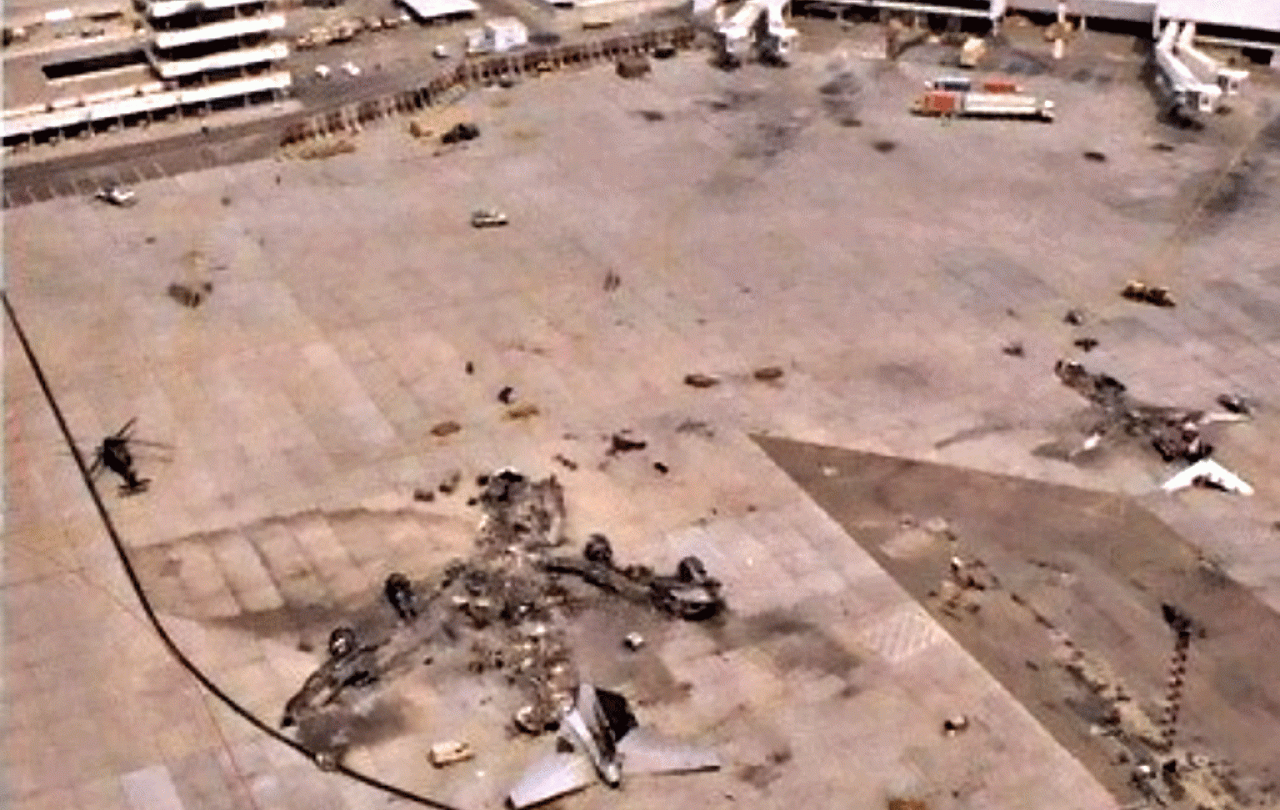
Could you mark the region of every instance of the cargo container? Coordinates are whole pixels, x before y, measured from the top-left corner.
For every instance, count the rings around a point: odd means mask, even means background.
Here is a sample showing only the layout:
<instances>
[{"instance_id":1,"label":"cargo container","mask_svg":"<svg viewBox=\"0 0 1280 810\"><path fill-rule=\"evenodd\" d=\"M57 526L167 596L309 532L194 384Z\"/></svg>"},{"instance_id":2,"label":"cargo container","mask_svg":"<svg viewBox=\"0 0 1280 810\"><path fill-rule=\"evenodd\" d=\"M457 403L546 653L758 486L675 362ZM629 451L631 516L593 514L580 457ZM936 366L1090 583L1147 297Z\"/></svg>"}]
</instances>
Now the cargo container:
<instances>
[{"instance_id":1,"label":"cargo container","mask_svg":"<svg viewBox=\"0 0 1280 810\"><path fill-rule=\"evenodd\" d=\"M1031 96L1006 93L995 93L930 91L921 95L913 105L912 111L920 115L941 116L997 117L1032 118L1051 122L1054 117L1054 105L1052 101Z\"/></svg>"}]
</instances>

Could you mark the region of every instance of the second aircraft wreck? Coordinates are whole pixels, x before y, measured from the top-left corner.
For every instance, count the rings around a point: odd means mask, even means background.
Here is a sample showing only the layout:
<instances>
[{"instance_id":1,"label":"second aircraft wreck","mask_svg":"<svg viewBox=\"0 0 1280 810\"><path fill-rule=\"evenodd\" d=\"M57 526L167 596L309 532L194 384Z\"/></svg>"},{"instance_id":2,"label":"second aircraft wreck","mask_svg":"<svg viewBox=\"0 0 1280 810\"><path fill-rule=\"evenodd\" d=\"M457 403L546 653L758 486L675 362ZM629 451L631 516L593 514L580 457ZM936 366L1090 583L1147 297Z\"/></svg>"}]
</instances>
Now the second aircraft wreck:
<instances>
[{"instance_id":1,"label":"second aircraft wreck","mask_svg":"<svg viewBox=\"0 0 1280 810\"><path fill-rule=\"evenodd\" d=\"M354 705L365 703L389 682L419 666L427 649L470 645L473 671L500 670L521 694L522 704L511 719L518 730L534 735L558 730L561 750L533 766L512 792L509 801L519 809L586 786L597 776L616 787L624 773L704 770L719 767L714 753L662 739L637 727L624 697L582 682L565 629L577 606L602 595L641 605L677 620L697 621L714 618L726 610L719 581L709 576L698 557L684 557L672 575L662 575L643 565L617 565L607 538L592 534L582 555L564 554L564 492L555 477L535 481L509 468L479 479L482 490L476 500L484 514L471 556L451 562L434 577L415 583L401 573L387 577L382 603L363 613L383 618L340 625L329 636L328 657L286 704L281 726L294 727L322 767L335 764L350 743L351 725L360 723Z\"/></svg>"}]
</instances>

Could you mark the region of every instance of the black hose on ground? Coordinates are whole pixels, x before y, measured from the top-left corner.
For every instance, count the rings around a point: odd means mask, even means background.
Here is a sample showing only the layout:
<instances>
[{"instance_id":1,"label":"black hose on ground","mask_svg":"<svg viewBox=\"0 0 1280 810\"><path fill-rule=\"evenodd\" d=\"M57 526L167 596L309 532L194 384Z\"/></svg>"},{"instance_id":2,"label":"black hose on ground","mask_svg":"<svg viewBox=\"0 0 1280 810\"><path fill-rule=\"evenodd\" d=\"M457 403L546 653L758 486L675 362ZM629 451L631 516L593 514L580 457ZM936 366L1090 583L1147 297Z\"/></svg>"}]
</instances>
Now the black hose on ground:
<instances>
[{"instance_id":1,"label":"black hose on ground","mask_svg":"<svg viewBox=\"0 0 1280 810\"><path fill-rule=\"evenodd\" d=\"M0 291L0 298L26 357L74 460L95 507L148 621L170 654L200 685L234 712L260 731L315 762L318 755L260 719L226 693L196 666L173 640L158 618L132 564L126 549L102 500L57 401L20 323L6 291ZM374 789L378 789L403 800L438 810L458 810L452 806L387 783L338 763L334 771Z\"/></svg>"}]
</instances>

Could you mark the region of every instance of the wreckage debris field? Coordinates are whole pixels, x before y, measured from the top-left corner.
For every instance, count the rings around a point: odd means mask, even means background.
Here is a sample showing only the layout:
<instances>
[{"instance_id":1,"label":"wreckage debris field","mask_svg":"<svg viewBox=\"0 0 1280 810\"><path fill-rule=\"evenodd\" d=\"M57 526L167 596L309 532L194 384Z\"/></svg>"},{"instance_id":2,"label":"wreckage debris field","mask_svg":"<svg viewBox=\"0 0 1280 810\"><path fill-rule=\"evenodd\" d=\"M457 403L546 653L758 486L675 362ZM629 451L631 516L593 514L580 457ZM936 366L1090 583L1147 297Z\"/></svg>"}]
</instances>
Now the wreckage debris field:
<instances>
[{"instance_id":1,"label":"wreckage debris field","mask_svg":"<svg viewBox=\"0 0 1280 810\"><path fill-rule=\"evenodd\" d=\"M1258 114L1244 103L1214 127L1173 137L1154 117L1130 47L1017 78L1059 111L1054 124L916 119L907 108L936 64L864 60L841 28L838 47L800 52L790 68L715 71L698 52L653 61L645 77L625 81L608 65L475 92L459 101L481 135L440 154L400 119L373 123L326 159L261 161L139 183L127 210L66 196L5 211L6 291L82 451L136 417L137 435L172 447L163 458L134 454L146 490L122 498L108 476L98 483L141 582L167 631L209 678L272 727L327 658L331 631L348 620L363 643L396 654L373 688L356 676L349 704L283 730L341 748L346 765L469 810L497 807L548 739L513 730L514 715L533 700L505 667L473 671L471 643L383 645L405 622L386 598L387 577L400 572L419 597L453 561L476 555L482 476L510 466L537 482L556 474L566 500L563 550L580 567L590 535L604 533L618 563L679 580L680 561L694 555L720 585L726 612L704 622L669 615L698 604L623 600L573 572L587 602L556 620L584 680L625 697L641 725L716 751L720 770L588 789L552 804L565 810L715 807L1011 807L1094 810L1131 794L1087 730L1114 709L1111 693L1081 691L1031 608L1115 668L1145 712L1157 715L1173 640L1158 611L1171 600L1207 626L1191 643L1181 724L1255 782L1277 778L1274 668L1257 661L1280 599L1277 325L1276 150L1250 151L1246 182L1215 196L1209 221L1173 234ZM16 351L6 354L6 498L3 591L5 798L15 808L255 807L349 810L386 806L386 796L316 766L228 712L172 661L144 622L31 370ZM1250 405L1248 420L1212 429L1213 458L1252 484L1254 495L1158 490L1188 459L1152 450L1153 405L1209 411L1224 393ZM1053 374L1059 358L1124 381L1129 400L1083 398ZM962 560L954 574L931 533L899 531L905 512L953 523ZM798 466L763 434L861 450ZM1054 442L1073 449L1104 421L1116 438L1085 459L1034 451ZM1177 306L1153 306L1118 295L1130 278L1167 289ZM510 218L504 228L473 229L469 212L492 207ZM588 572L623 593L651 579ZM1086 66L1115 77L1105 85L1068 80ZM904 458L943 464L901 470Z\"/></svg>"}]
</instances>

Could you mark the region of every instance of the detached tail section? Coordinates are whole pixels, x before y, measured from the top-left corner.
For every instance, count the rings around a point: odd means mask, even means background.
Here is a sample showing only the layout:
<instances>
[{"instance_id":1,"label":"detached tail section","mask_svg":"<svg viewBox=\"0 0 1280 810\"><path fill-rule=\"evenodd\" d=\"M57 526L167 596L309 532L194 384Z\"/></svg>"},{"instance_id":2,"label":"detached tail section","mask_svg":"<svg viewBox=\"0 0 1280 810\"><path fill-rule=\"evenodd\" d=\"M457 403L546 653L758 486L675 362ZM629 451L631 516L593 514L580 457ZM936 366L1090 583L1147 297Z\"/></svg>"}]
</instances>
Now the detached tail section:
<instances>
[{"instance_id":1,"label":"detached tail section","mask_svg":"<svg viewBox=\"0 0 1280 810\"><path fill-rule=\"evenodd\" d=\"M622 777L638 774L670 774L715 770L721 766L715 751L686 744L638 727L625 698L618 694L583 684L579 688L575 705L563 716L558 744L567 744L571 751L557 750L538 761L528 769L509 794L510 805L516 810L531 807L583 788L598 780L617 786Z\"/></svg>"}]
</instances>

